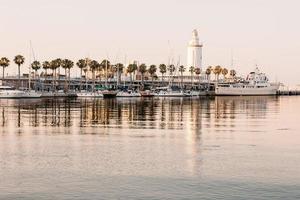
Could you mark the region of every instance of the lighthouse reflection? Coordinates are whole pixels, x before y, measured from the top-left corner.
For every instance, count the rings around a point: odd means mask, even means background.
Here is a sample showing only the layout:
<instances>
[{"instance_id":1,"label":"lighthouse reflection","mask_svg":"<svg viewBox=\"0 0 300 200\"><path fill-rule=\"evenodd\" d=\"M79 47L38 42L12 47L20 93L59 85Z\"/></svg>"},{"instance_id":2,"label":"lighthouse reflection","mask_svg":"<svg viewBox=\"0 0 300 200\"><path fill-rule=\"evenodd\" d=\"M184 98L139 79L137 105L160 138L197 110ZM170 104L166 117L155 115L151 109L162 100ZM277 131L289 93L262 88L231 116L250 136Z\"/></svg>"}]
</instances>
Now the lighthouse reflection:
<instances>
[{"instance_id":1,"label":"lighthouse reflection","mask_svg":"<svg viewBox=\"0 0 300 200\"><path fill-rule=\"evenodd\" d=\"M111 128L124 129L154 129L187 130L196 137L200 135L202 130L213 127L215 128L235 126L235 121L242 113L244 117L251 119L265 118L269 104L279 101L276 97L222 97L208 98L145 98L99 99L51 99L29 100L0 100L1 104L1 115L0 124L2 128L1 132L5 131L4 127L13 127L17 128L28 127L76 127L80 128L87 127Z\"/></svg>"}]
</instances>

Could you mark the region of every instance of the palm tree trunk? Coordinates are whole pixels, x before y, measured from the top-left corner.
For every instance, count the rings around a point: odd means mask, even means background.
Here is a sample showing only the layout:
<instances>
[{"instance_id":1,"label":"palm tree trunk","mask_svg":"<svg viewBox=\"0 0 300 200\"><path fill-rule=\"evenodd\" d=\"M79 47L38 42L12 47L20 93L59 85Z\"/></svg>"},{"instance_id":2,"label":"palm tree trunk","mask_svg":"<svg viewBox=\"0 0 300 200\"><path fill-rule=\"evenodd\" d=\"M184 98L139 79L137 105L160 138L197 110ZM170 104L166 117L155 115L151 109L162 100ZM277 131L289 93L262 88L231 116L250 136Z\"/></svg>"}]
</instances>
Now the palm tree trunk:
<instances>
[{"instance_id":1,"label":"palm tree trunk","mask_svg":"<svg viewBox=\"0 0 300 200\"><path fill-rule=\"evenodd\" d=\"M68 92L69 92L71 85L70 87L71 83L71 71L70 73L71 69L69 67L68 74L68 79L69 83L68 84Z\"/></svg>"},{"instance_id":2,"label":"palm tree trunk","mask_svg":"<svg viewBox=\"0 0 300 200\"><path fill-rule=\"evenodd\" d=\"M64 89L66 93L67 90L67 68L65 68L65 80Z\"/></svg>"},{"instance_id":3,"label":"palm tree trunk","mask_svg":"<svg viewBox=\"0 0 300 200\"><path fill-rule=\"evenodd\" d=\"M20 87L20 82L21 84L20 77L20 65L18 65L18 90Z\"/></svg>"},{"instance_id":4,"label":"palm tree trunk","mask_svg":"<svg viewBox=\"0 0 300 200\"><path fill-rule=\"evenodd\" d=\"M4 81L5 68L6 67L3 67L2 72L2 85Z\"/></svg>"},{"instance_id":5,"label":"palm tree trunk","mask_svg":"<svg viewBox=\"0 0 300 200\"><path fill-rule=\"evenodd\" d=\"M80 74L80 81L79 90L81 93L82 80L82 69L81 67Z\"/></svg>"},{"instance_id":6,"label":"palm tree trunk","mask_svg":"<svg viewBox=\"0 0 300 200\"><path fill-rule=\"evenodd\" d=\"M92 88L94 93L95 89L95 73L94 69L92 73L93 73L92 77L93 75L93 88Z\"/></svg>"},{"instance_id":7,"label":"palm tree trunk","mask_svg":"<svg viewBox=\"0 0 300 200\"><path fill-rule=\"evenodd\" d=\"M183 89L183 72L181 72L181 89Z\"/></svg>"},{"instance_id":8,"label":"palm tree trunk","mask_svg":"<svg viewBox=\"0 0 300 200\"><path fill-rule=\"evenodd\" d=\"M36 78L36 70L34 70L34 89L36 92L36 87L37 83ZM31 86L29 84L29 90L31 90Z\"/></svg>"}]
</instances>

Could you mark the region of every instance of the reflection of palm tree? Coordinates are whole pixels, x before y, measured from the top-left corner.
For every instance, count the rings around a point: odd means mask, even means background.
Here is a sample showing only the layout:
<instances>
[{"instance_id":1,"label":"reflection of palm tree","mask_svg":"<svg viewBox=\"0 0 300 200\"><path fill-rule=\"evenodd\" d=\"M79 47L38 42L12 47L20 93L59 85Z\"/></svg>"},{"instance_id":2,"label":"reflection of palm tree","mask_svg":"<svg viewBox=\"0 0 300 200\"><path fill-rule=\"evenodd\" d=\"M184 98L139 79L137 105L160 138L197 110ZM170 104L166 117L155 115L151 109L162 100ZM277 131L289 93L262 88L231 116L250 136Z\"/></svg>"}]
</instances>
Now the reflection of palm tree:
<instances>
[{"instance_id":1,"label":"reflection of palm tree","mask_svg":"<svg viewBox=\"0 0 300 200\"><path fill-rule=\"evenodd\" d=\"M36 76L37 72L41 67L41 65L39 61L33 61L33 64L32 62L31 66L34 71L34 77L35 83L35 87L34 87L36 91L37 80L36 82ZM30 85L29 87L31 88Z\"/></svg>"},{"instance_id":2,"label":"reflection of palm tree","mask_svg":"<svg viewBox=\"0 0 300 200\"><path fill-rule=\"evenodd\" d=\"M153 81L155 73L156 73L157 69L156 65L150 65L149 69L148 70L149 73L151 77L152 81L152 85L153 85Z\"/></svg>"},{"instance_id":3,"label":"reflection of palm tree","mask_svg":"<svg viewBox=\"0 0 300 200\"><path fill-rule=\"evenodd\" d=\"M166 73L167 69L166 65L164 64L160 64L159 67L160 72L162 75L162 83L164 80L164 74Z\"/></svg>"},{"instance_id":4,"label":"reflection of palm tree","mask_svg":"<svg viewBox=\"0 0 300 200\"><path fill-rule=\"evenodd\" d=\"M2 83L3 85L5 70L5 68L8 67L10 62L8 58L4 57L3 56L0 60L0 65L2 68Z\"/></svg>"},{"instance_id":5,"label":"reflection of palm tree","mask_svg":"<svg viewBox=\"0 0 300 200\"><path fill-rule=\"evenodd\" d=\"M14 61L18 66L18 87L16 88L19 88L21 84L20 83L20 67L23 63L24 65L25 59L22 55L17 55L16 57L15 55Z\"/></svg>"},{"instance_id":6,"label":"reflection of palm tree","mask_svg":"<svg viewBox=\"0 0 300 200\"><path fill-rule=\"evenodd\" d=\"M87 60L85 59L81 59L75 64L79 67L77 68L80 68L80 82L79 91L81 91L82 87L82 75L83 69L87 67Z\"/></svg>"},{"instance_id":7,"label":"reflection of palm tree","mask_svg":"<svg viewBox=\"0 0 300 200\"><path fill-rule=\"evenodd\" d=\"M181 89L183 86L183 73L185 72L185 68L182 64L180 67L179 65L179 70L181 77Z\"/></svg>"},{"instance_id":8,"label":"reflection of palm tree","mask_svg":"<svg viewBox=\"0 0 300 200\"><path fill-rule=\"evenodd\" d=\"M147 71L147 66L145 64L141 64L139 67L139 69L138 69L141 74L142 81L142 85L144 85L144 75Z\"/></svg>"}]
</instances>

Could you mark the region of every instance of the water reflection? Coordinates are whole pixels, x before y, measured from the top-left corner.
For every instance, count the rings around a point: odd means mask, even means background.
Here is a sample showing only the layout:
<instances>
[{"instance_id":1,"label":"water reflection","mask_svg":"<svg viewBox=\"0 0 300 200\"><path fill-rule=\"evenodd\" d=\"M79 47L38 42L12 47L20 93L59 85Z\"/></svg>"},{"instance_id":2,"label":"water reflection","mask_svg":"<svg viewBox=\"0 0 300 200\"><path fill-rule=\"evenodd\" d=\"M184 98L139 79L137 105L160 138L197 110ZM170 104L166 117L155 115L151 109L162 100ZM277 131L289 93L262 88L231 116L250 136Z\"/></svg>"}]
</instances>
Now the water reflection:
<instances>
[{"instance_id":1,"label":"water reflection","mask_svg":"<svg viewBox=\"0 0 300 200\"><path fill-rule=\"evenodd\" d=\"M188 126L192 130L200 132L203 127L202 119L208 120L210 126L217 126L219 122L223 121L227 119L233 120L242 113L248 118L265 118L267 113L268 105L279 100L275 97L217 97L212 99L206 98L153 98L145 99L141 98L127 99L52 99L30 100L1 100L1 126L6 127L13 124L17 127L22 127L26 126L37 127L53 126L62 127L100 127L156 129L183 129Z\"/></svg>"},{"instance_id":2,"label":"water reflection","mask_svg":"<svg viewBox=\"0 0 300 200\"><path fill-rule=\"evenodd\" d=\"M276 107L278 107L278 97L217 97L215 98L158 98L98 99L51 99L29 100L0 100L1 104L1 116L0 123L2 127L13 127L17 128L28 127L99 127L108 128L147 129L173 129L180 130L187 129L199 136L203 128L227 126L234 126L237 117L241 117L252 119L264 119L269 112L265 112L271 107L272 111L276 112Z\"/></svg>"}]
</instances>

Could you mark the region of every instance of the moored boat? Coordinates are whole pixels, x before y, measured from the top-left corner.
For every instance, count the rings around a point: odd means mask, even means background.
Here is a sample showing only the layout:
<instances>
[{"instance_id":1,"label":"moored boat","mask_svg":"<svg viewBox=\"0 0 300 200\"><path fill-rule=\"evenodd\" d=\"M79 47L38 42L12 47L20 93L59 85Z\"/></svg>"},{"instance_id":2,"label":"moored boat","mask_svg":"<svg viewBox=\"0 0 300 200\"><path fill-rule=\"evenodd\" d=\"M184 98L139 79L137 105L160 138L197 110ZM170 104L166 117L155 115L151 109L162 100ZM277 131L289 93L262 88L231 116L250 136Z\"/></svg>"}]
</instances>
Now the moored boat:
<instances>
[{"instance_id":1,"label":"moored boat","mask_svg":"<svg viewBox=\"0 0 300 200\"><path fill-rule=\"evenodd\" d=\"M105 90L101 91L101 92L104 98L112 98L116 97L116 96L118 92L119 91L113 90Z\"/></svg>"},{"instance_id":2,"label":"moored boat","mask_svg":"<svg viewBox=\"0 0 300 200\"><path fill-rule=\"evenodd\" d=\"M93 92L86 91L83 91L76 93L77 97L88 98L103 98L103 94L102 93L97 91Z\"/></svg>"},{"instance_id":3,"label":"moored boat","mask_svg":"<svg viewBox=\"0 0 300 200\"><path fill-rule=\"evenodd\" d=\"M41 94L33 91L26 91L14 89L13 87L7 86L0 86L0 98L40 98L41 96Z\"/></svg>"},{"instance_id":4,"label":"moored boat","mask_svg":"<svg viewBox=\"0 0 300 200\"><path fill-rule=\"evenodd\" d=\"M155 93L149 90L144 90L146 91L140 91L140 95L143 97L151 97L155 96Z\"/></svg>"},{"instance_id":5,"label":"moored boat","mask_svg":"<svg viewBox=\"0 0 300 200\"><path fill-rule=\"evenodd\" d=\"M268 79L265 74L260 72L258 68L257 67L255 71L250 73L245 80L239 82L227 83L222 83L216 84L215 89L215 94L217 95L232 96L236 96L267 95L276 95L279 88L279 84L277 83L270 83Z\"/></svg>"},{"instance_id":6,"label":"moored boat","mask_svg":"<svg viewBox=\"0 0 300 200\"><path fill-rule=\"evenodd\" d=\"M130 90L126 91L119 91L116 96L117 97L139 97L142 95L140 93Z\"/></svg>"}]
</instances>

